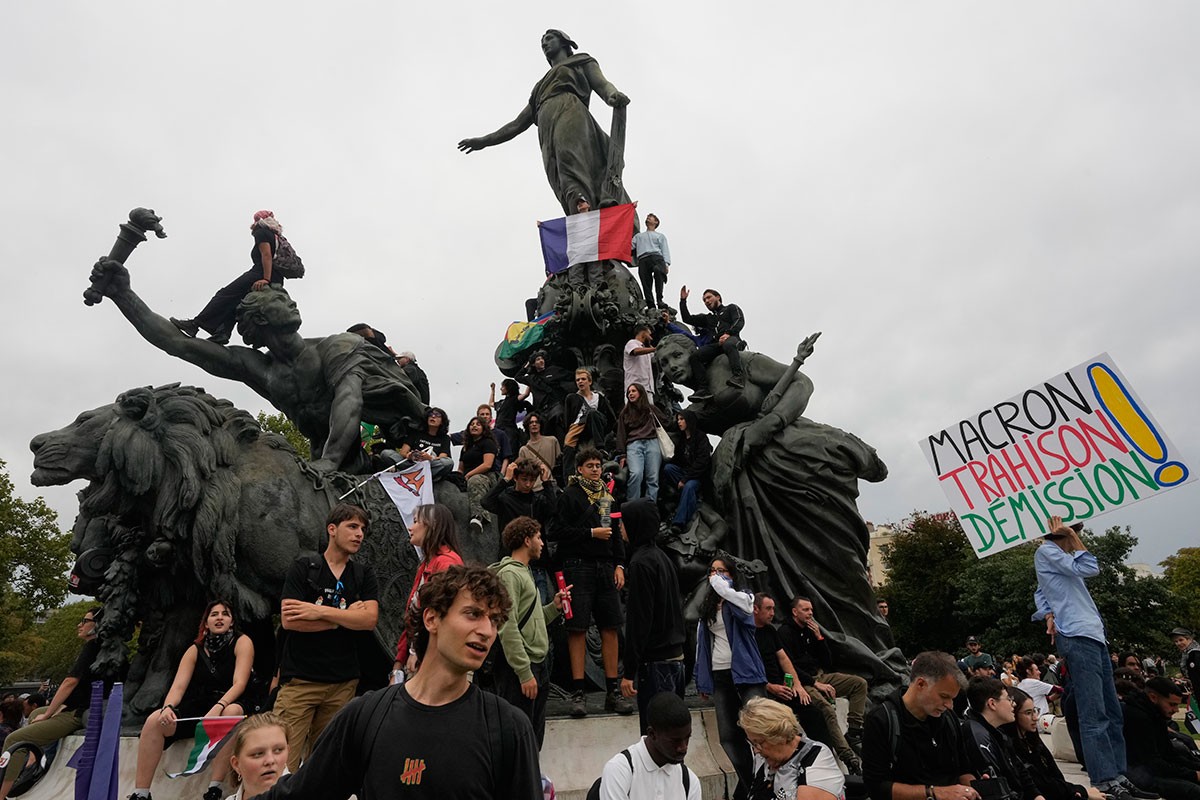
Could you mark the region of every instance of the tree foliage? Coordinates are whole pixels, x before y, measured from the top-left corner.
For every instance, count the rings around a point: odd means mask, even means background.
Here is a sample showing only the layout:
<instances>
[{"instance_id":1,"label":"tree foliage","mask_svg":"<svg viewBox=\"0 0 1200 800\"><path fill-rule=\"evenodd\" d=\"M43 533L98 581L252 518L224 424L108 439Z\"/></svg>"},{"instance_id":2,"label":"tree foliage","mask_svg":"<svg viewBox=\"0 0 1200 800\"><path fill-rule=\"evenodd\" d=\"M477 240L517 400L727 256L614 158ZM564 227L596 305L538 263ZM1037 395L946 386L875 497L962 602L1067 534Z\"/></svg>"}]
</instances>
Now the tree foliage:
<instances>
[{"instance_id":1,"label":"tree foliage","mask_svg":"<svg viewBox=\"0 0 1200 800\"><path fill-rule=\"evenodd\" d=\"M1174 595L1182 601L1180 622L1193 630L1200 629L1200 547L1184 547L1161 562L1164 572L1164 578L1170 587Z\"/></svg>"},{"instance_id":2,"label":"tree foliage","mask_svg":"<svg viewBox=\"0 0 1200 800\"><path fill-rule=\"evenodd\" d=\"M997 656L1052 650L1042 624L1031 622L1036 577L1033 562L1038 543L1027 543L981 560L975 556L956 517L950 513L915 512L898 526L892 543L882 549L888 569L888 583L879 592L890 601L890 621L898 643L910 656L931 648L961 654L968 635L980 636L985 650ZM1103 617L1112 647L1154 654L1171 652L1165 633L1177 623L1183 604L1168 579L1139 575L1125 563L1137 540L1128 528L1113 527L1098 535L1086 531L1081 538L1100 563L1101 572L1087 584ZM1181 582L1184 568L1175 568Z\"/></svg>"},{"instance_id":3,"label":"tree foliage","mask_svg":"<svg viewBox=\"0 0 1200 800\"><path fill-rule=\"evenodd\" d=\"M70 563L70 535L58 529L56 515L40 497L30 501L16 497L4 461L0 459L0 577L0 601L8 601L10 597L24 605L31 616L36 617L59 605L68 593L65 575Z\"/></svg>"},{"instance_id":4,"label":"tree foliage","mask_svg":"<svg viewBox=\"0 0 1200 800\"><path fill-rule=\"evenodd\" d=\"M295 424L282 413L269 414L260 411L255 419L264 430L284 436L302 458L308 460L311 456L310 442L299 430Z\"/></svg>"}]
</instances>

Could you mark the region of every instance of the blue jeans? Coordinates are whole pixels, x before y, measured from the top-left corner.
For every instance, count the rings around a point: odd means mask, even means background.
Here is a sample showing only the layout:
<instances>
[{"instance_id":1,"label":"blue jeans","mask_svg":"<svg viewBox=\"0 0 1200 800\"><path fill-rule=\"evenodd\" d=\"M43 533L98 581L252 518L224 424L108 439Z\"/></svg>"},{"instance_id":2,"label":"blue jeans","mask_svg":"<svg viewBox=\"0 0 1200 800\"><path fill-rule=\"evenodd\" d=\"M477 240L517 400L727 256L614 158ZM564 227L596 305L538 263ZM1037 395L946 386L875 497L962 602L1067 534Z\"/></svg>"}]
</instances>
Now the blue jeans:
<instances>
[{"instance_id":1,"label":"blue jeans","mask_svg":"<svg viewBox=\"0 0 1200 800\"><path fill-rule=\"evenodd\" d=\"M636 678L637 700L641 730L643 734L647 733L647 708L654 695L664 692L673 692L682 699L686 685L685 664L683 659L671 661L659 661L644 663L639 667Z\"/></svg>"},{"instance_id":2,"label":"blue jeans","mask_svg":"<svg viewBox=\"0 0 1200 800\"><path fill-rule=\"evenodd\" d=\"M684 469L674 464L667 464L664 469L667 477L673 484L684 482L676 512L672 521L674 525L686 526L695 514L698 506L701 481L696 479L684 481Z\"/></svg>"},{"instance_id":3,"label":"blue jeans","mask_svg":"<svg viewBox=\"0 0 1200 800\"><path fill-rule=\"evenodd\" d=\"M632 501L642 497L642 482L645 481L645 497L657 501L659 481L659 473L662 466L662 453L657 438L652 439L641 439L628 442L626 449L626 460L628 471L626 490L626 499Z\"/></svg>"},{"instance_id":4,"label":"blue jeans","mask_svg":"<svg viewBox=\"0 0 1200 800\"><path fill-rule=\"evenodd\" d=\"M1059 634L1057 638L1058 653L1067 660L1073 695L1077 704L1080 734L1086 768L1092 784L1097 787L1127 773L1126 750L1123 734L1123 714L1114 684L1112 664L1105 644L1086 637L1072 637Z\"/></svg>"}]
</instances>

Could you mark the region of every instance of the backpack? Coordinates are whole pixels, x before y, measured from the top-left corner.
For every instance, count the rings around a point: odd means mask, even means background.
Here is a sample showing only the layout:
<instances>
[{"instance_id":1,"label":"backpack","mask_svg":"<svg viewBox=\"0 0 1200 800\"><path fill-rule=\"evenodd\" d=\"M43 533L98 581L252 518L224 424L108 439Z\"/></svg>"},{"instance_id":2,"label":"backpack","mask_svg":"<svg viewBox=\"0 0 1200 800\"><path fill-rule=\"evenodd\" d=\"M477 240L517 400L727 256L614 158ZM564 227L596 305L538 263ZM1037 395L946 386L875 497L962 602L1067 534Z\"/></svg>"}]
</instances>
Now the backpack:
<instances>
[{"instance_id":1,"label":"backpack","mask_svg":"<svg viewBox=\"0 0 1200 800\"><path fill-rule=\"evenodd\" d=\"M481 685L491 688L495 686L495 677L497 665L503 649L498 637L489 650L484 662L476 672L476 679ZM534 600L521 616L517 623L517 628L519 632L529 620L534 612L540 606L536 595ZM490 570L498 574L501 565L497 562L488 566Z\"/></svg>"},{"instance_id":2,"label":"backpack","mask_svg":"<svg viewBox=\"0 0 1200 800\"><path fill-rule=\"evenodd\" d=\"M685 800L688 796L690 788L690 771L685 764L681 764L681 777ZM602 777L596 779L590 788L586 796L586 800L599 800ZM631 775L633 774L634 770L632 759L629 749L623 749L620 754L624 756L630 767Z\"/></svg>"},{"instance_id":3,"label":"backpack","mask_svg":"<svg viewBox=\"0 0 1200 800\"><path fill-rule=\"evenodd\" d=\"M296 279L303 278L305 274L305 268L301 259L289 241L282 234L276 234L276 250L272 260L272 272L289 279Z\"/></svg>"}]
</instances>

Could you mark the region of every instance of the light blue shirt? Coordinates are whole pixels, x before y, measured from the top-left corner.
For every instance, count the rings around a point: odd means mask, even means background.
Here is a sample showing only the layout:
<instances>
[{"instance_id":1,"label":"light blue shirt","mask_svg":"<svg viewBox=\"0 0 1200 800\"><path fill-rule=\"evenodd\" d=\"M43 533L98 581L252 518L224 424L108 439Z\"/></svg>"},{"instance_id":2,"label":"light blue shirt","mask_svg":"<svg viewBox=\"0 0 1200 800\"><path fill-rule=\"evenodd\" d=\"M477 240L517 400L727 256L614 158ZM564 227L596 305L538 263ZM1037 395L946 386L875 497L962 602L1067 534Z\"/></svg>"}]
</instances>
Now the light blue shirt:
<instances>
[{"instance_id":1,"label":"light blue shirt","mask_svg":"<svg viewBox=\"0 0 1200 800\"><path fill-rule=\"evenodd\" d=\"M657 231L644 230L633 236L632 245L635 257L652 253L656 253L662 256L665 263L669 266L671 262L671 258L667 238Z\"/></svg>"},{"instance_id":2,"label":"light blue shirt","mask_svg":"<svg viewBox=\"0 0 1200 800\"><path fill-rule=\"evenodd\" d=\"M1085 579L1099 575L1099 565L1095 556L1086 550L1067 553L1052 542L1040 546L1036 552L1034 561L1038 584L1034 597L1036 609L1031 619L1037 621L1044 619L1047 613L1054 613L1055 627L1060 635L1089 638L1104 645L1107 641L1102 618L1085 584Z\"/></svg>"}]
</instances>

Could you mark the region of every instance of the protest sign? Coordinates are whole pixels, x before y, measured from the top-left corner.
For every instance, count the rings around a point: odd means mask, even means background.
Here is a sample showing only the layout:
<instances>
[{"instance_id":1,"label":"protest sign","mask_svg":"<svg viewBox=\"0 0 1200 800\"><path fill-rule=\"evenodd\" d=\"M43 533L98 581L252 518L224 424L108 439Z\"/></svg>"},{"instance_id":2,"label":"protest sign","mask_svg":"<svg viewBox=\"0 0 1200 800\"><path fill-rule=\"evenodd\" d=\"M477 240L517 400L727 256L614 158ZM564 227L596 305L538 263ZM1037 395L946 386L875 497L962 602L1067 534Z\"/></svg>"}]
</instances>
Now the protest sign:
<instances>
[{"instance_id":1,"label":"protest sign","mask_svg":"<svg viewBox=\"0 0 1200 800\"><path fill-rule=\"evenodd\" d=\"M1189 467L1108 355L1103 354L925 438L920 445L980 559L1045 534L1047 518L1060 515L1067 524L1093 518L1194 480Z\"/></svg>"}]
</instances>

